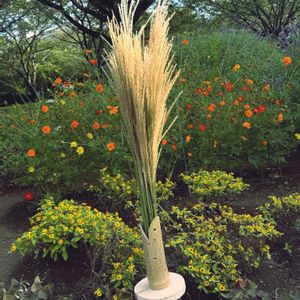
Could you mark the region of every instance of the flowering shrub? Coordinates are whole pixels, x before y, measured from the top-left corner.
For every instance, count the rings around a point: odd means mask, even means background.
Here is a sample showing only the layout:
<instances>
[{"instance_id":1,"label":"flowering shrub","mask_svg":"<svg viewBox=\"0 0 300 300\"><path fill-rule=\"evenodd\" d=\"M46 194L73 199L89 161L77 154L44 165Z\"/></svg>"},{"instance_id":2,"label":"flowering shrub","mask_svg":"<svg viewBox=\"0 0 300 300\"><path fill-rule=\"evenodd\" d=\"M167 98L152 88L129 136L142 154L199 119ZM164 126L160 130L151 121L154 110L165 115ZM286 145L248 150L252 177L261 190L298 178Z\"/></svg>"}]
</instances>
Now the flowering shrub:
<instances>
[{"instance_id":1,"label":"flowering shrub","mask_svg":"<svg viewBox=\"0 0 300 300\"><path fill-rule=\"evenodd\" d=\"M131 290L134 279L139 269L143 267L143 254L140 236L135 228L131 228L124 224L122 220L117 214L103 213L84 204L77 204L72 200L64 200L56 205L52 198L44 200L36 215L31 218L31 225L33 226L14 242L11 247L11 252L18 251L23 255L32 251L36 251L41 252L44 258L48 254L56 260L58 256L62 256L64 260L68 260L68 251L70 247L77 248L83 245L87 251L92 271L98 274L101 279L101 287L107 286ZM102 262L100 270L96 263L98 259Z\"/></svg>"},{"instance_id":2,"label":"flowering shrub","mask_svg":"<svg viewBox=\"0 0 300 300\"><path fill-rule=\"evenodd\" d=\"M109 165L112 170L119 169L128 169L129 156L124 144L120 127L119 108L117 100L110 94L109 90L87 79L84 83L73 83L57 78L54 83L55 89L53 99L34 104L19 105L5 109L5 113L0 117L0 141L4 140L3 147L0 151L1 158L0 168L12 184L37 186L44 191L57 191L63 193L70 191L80 191L86 189L87 184L92 184L101 166Z\"/></svg>"},{"instance_id":3,"label":"flowering shrub","mask_svg":"<svg viewBox=\"0 0 300 300\"><path fill-rule=\"evenodd\" d=\"M272 196L268 197L271 201L259 207L258 206L258 211L267 219L275 225L278 230L284 234L280 241L280 245L289 245L290 250L291 254L295 248L296 250L300 241L299 237L300 229L300 193L294 193L287 196L280 197Z\"/></svg>"},{"instance_id":4,"label":"flowering shrub","mask_svg":"<svg viewBox=\"0 0 300 300\"><path fill-rule=\"evenodd\" d=\"M232 173L227 173L223 171L216 170L210 172L205 170L201 170L196 173L194 172L190 174L181 174L183 181L187 184L193 193L200 197L207 196L222 196L230 194L239 194L243 191L249 187L249 185L243 182L242 178L235 178Z\"/></svg>"},{"instance_id":5,"label":"flowering shrub","mask_svg":"<svg viewBox=\"0 0 300 300\"><path fill-rule=\"evenodd\" d=\"M298 124L299 106L289 100L296 95L292 93L298 78L294 78L300 66L294 56L283 53L272 44L245 33L215 33L215 34L196 36L191 39L182 39L176 47L175 58L182 71L172 97L182 92L166 124L166 128L178 114L177 121L162 141L162 149L159 170L160 176L169 175L171 171L196 170L200 168L239 169L252 167L259 168L283 163L288 155L300 141L295 134L299 132ZM104 82L94 81L89 73L83 73L79 83L59 77L54 80L51 99L34 104L19 105L3 109L0 118L0 170L10 184L39 187L43 191L57 191L62 194L69 191L81 191L94 184L99 168L109 166L113 174L125 170L130 170L131 157L126 144L119 111L119 102ZM91 62L90 68L95 68Z\"/></svg>"},{"instance_id":6,"label":"flowering shrub","mask_svg":"<svg viewBox=\"0 0 300 300\"><path fill-rule=\"evenodd\" d=\"M279 164L285 161L285 157L291 152L297 143L293 135L297 118L297 109L290 104L290 91L294 87L289 83L295 79L294 69L299 68L299 64L291 58L289 65L285 54L268 42L246 33L215 33L192 38L189 44L179 44L176 53L176 58L182 70L180 79L175 94L182 90L177 106L178 120L163 142L163 149L164 163L172 162L180 157L184 157L185 163L190 170L209 167L223 169L229 169L254 167L259 168L274 164Z\"/></svg>"},{"instance_id":7,"label":"flowering shrub","mask_svg":"<svg viewBox=\"0 0 300 300\"><path fill-rule=\"evenodd\" d=\"M287 196L281 197L271 196L268 198L272 201L259 207L258 206L258 211L263 214L270 219L274 218L276 220L279 222L284 222L285 226L287 221L295 221L295 218L300 215L300 194L298 193L294 193L292 194Z\"/></svg>"},{"instance_id":8,"label":"flowering shrub","mask_svg":"<svg viewBox=\"0 0 300 300\"><path fill-rule=\"evenodd\" d=\"M243 270L250 267L258 268L263 257L270 257L270 248L267 241L278 237L282 234L275 229L274 224L270 222L260 214L253 216L246 214L235 214L229 206L222 206L215 203L209 204L200 203L196 205L191 210L173 207L170 216L173 221L166 226L167 231L171 232L172 236L168 240L168 246L180 253L180 256L177 261L178 270L185 273L197 284L199 289L203 290L206 293L216 293L220 294L229 290L230 286L240 278Z\"/></svg>"}]
</instances>

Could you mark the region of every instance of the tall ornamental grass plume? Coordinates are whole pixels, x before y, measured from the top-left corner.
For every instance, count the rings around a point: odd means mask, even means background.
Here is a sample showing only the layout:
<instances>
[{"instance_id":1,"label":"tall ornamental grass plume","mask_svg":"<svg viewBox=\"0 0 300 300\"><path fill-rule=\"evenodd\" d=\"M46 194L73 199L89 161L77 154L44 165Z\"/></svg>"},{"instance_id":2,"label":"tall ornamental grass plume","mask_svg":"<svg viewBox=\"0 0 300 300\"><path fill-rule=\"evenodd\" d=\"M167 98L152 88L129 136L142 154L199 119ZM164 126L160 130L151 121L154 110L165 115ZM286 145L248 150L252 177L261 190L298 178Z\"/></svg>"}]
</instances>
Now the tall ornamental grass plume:
<instances>
[{"instance_id":1,"label":"tall ornamental grass plume","mask_svg":"<svg viewBox=\"0 0 300 300\"><path fill-rule=\"evenodd\" d=\"M143 228L146 234L152 221L156 215L157 207L155 186L157 167L159 161L161 140L164 135L164 126L170 111L165 107L170 92L179 74L175 72L175 67L172 63L171 51L172 45L168 38L169 25L168 0L158 0L156 8L150 17L148 22L138 32L134 32L133 25L134 16L138 1L132 1L122 0L119 7L120 23L114 16L108 23L109 31L112 42L112 49L108 59L109 67L114 84L115 91L120 101L120 107L127 134L129 144L134 160L136 176L140 191L141 211L143 222ZM150 31L147 43L145 41L145 27L150 21Z\"/></svg>"}]
</instances>

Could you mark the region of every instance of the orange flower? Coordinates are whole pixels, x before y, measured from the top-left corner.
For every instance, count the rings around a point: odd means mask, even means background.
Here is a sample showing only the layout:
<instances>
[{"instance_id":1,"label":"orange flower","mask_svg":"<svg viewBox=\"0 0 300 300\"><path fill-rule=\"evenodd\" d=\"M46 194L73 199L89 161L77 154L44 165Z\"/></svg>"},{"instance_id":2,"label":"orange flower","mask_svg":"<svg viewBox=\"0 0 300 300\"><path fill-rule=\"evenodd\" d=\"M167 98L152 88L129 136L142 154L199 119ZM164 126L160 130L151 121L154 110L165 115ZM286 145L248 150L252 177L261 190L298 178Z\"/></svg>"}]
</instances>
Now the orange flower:
<instances>
[{"instance_id":1,"label":"orange flower","mask_svg":"<svg viewBox=\"0 0 300 300\"><path fill-rule=\"evenodd\" d=\"M98 93L102 93L104 89L102 84L97 84L96 86L96 90Z\"/></svg>"},{"instance_id":2,"label":"orange flower","mask_svg":"<svg viewBox=\"0 0 300 300\"><path fill-rule=\"evenodd\" d=\"M215 110L216 106L216 104L212 103L208 106L207 110L208 108L208 111L213 112Z\"/></svg>"},{"instance_id":3,"label":"orange flower","mask_svg":"<svg viewBox=\"0 0 300 300\"><path fill-rule=\"evenodd\" d=\"M107 144L107 148L110 153L112 151L115 150L116 146L116 144L111 142Z\"/></svg>"},{"instance_id":4,"label":"orange flower","mask_svg":"<svg viewBox=\"0 0 300 300\"><path fill-rule=\"evenodd\" d=\"M211 85L207 85L206 90L208 93L212 91L213 91L213 89Z\"/></svg>"},{"instance_id":5,"label":"orange flower","mask_svg":"<svg viewBox=\"0 0 300 300\"><path fill-rule=\"evenodd\" d=\"M266 84L265 86L264 84L263 91L268 92L269 92L270 88L270 84Z\"/></svg>"},{"instance_id":6,"label":"orange flower","mask_svg":"<svg viewBox=\"0 0 300 300\"><path fill-rule=\"evenodd\" d=\"M83 51L87 54L89 54L93 52L89 49Z\"/></svg>"},{"instance_id":7,"label":"orange flower","mask_svg":"<svg viewBox=\"0 0 300 300\"><path fill-rule=\"evenodd\" d=\"M249 122L244 122L243 125L244 128L249 129L251 128L251 123Z\"/></svg>"},{"instance_id":8,"label":"orange flower","mask_svg":"<svg viewBox=\"0 0 300 300\"><path fill-rule=\"evenodd\" d=\"M268 142L265 140L264 140L260 143L264 146L267 146Z\"/></svg>"},{"instance_id":9,"label":"orange flower","mask_svg":"<svg viewBox=\"0 0 300 300\"><path fill-rule=\"evenodd\" d=\"M119 106L115 106L111 107L113 106L108 106L109 109L110 107L109 113L112 115L117 114L119 109Z\"/></svg>"},{"instance_id":10,"label":"orange flower","mask_svg":"<svg viewBox=\"0 0 300 300\"><path fill-rule=\"evenodd\" d=\"M51 128L47 125L46 125L42 127L42 132L45 134L49 134L51 132Z\"/></svg>"},{"instance_id":11,"label":"orange flower","mask_svg":"<svg viewBox=\"0 0 300 300\"><path fill-rule=\"evenodd\" d=\"M168 141L164 139L163 138L162 143L163 145L167 145L168 143Z\"/></svg>"},{"instance_id":12,"label":"orange flower","mask_svg":"<svg viewBox=\"0 0 300 300\"><path fill-rule=\"evenodd\" d=\"M286 56L282 58L282 63L286 66L290 65L291 63L292 65L292 58L290 56Z\"/></svg>"},{"instance_id":13,"label":"orange flower","mask_svg":"<svg viewBox=\"0 0 300 300\"><path fill-rule=\"evenodd\" d=\"M75 97L76 96L76 92L74 90L70 92L70 97Z\"/></svg>"},{"instance_id":14,"label":"orange flower","mask_svg":"<svg viewBox=\"0 0 300 300\"><path fill-rule=\"evenodd\" d=\"M177 145L176 144L172 144L171 146L174 152L175 151L177 150Z\"/></svg>"},{"instance_id":15,"label":"orange flower","mask_svg":"<svg viewBox=\"0 0 300 300\"><path fill-rule=\"evenodd\" d=\"M253 85L254 81L253 83L253 80L247 78L245 81L247 85Z\"/></svg>"},{"instance_id":16,"label":"orange flower","mask_svg":"<svg viewBox=\"0 0 300 300\"><path fill-rule=\"evenodd\" d=\"M235 106L239 106L240 103L236 98L233 103L234 103Z\"/></svg>"},{"instance_id":17,"label":"orange flower","mask_svg":"<svg viewBox=\"0 0 300 300\"><path fill-rule=\"evenodd\" d=\"M227 91L232 91L233 87L231 83L230 82L226 82L225 87Z\"/></svg>"},{"instance_id":18,"label":"orange flower","mask_svg":"<svg viewBox=\"0 0 300 300\"><path fill-rule=\"evenodd\" d=\"M70 81L67 80L64 84L65 87L70 87L71 84Z\"/></svg>"},{"instance_id":19,"label":"orange flower","mask_svg":"<svg viewBox=\"0 0 300 300\"><path fill-rule=\"evenodd\" d=\"M104 129L108 127L108 125L109 124L105 123L102 125L102 129L103 127Z\"/></svg>"},{"instance_id":20,"label":"orange flower","mask_svg":"<svg viewBox=\"0 0 300 300\"><path fill-rule=\"evenodd\" d=\"M226 102L224 101L220 101L220 106L225 106L226 104Z\"/></svg>"},{"instance_id":21,"label":"orange flower","mask_svg":"<svg viewBox=\"0 0 300 300\"><path fill-rule=\"evenodd\" d=\"M55 85L58 85L62 83L62 78L61 77L57 77L54 82Z\"/></svg>"},{"instance_id":22,"label":"orange flower","mask_svg":"<svg viewBox=\"0 0 300 300\"><path fill-rule=\"evenodd\" d=\"M277 118L277 119L278 122L282 122L284 119L283 115L284 114L280 113Z\"/></svg>"},{"instance_id":23,"label":"orange flower","mask_svg":"<svg viewBox=\"0 0 300 300\"><path fill-rule=\"evenodd\" d=\"M205 124L200 124L199 126L199 130L203 132L204 130L205 132L207 128Z\"/></svg>"},{"instance_id":24,"label":"orange flower","mask_svg":"<svg viewBox=\"0 0 300 300\"><path fill-rule=\"evenodd\" d=\"M197 88L196 93L197 95L198 93L198 95L203 93L203 89L201 88Z\"/></svg>"},{"instance_id":25,"label":"orange flower","mask_svg":"<svg viewBox=\"0 0 300 300\"><path fill-rule=\"evenodd\" d=\"M97 62L95 59L91 59L90 62L93 66L96 66Z\"/></svg>"},{"instance_id":26,"label":"orange flower","mask_svg":"<svg viewBox=\"0 0 300 300\"><path fill-rule=\"evenodd\" d=\"M41 110L43 113L47 113L49 109L47 105L43 105L41 106Z\"/></svg>"},{"instance_id":27,"label":"orange flower","mask_svg":"<svg viewBox=\"0 0 300 300\"><path fill-rule=\"evenodd\" d=\"M31 148L31 150L30 148L27 152L27 156L30 157L34 157L35 155L35 150Z\"/></svg>"},{"instance_id":28,"label":"orange flower","mask_svg":"<svg viewBox=\"0 0 300 300\"><path fill-rule=\"evenodd\" d=\"M244 109L248 110L249 108L250 110L250 105L249 104L245 104L244 107Z\"/></svg>"},{"instance_id":29,"label":"orange flower","mask_svg":"<svg viewBox=\"0 0 300 300\"><path fill-rule=\"evenodd\" d=\"M34 119L30 119L29 122L30 125L33 125L36 121Z\"/></svg>"},{"instance_id":30,"label":"orange flower","mask_svg":"<svg viewBox=\"0 0 300 300\"><path fill-rule=\"evenodd\" d=\"M192 106L192 104L188 103L186 106L186 110L191 110Z\"/></svg>"},{"instance_id":31,"label":"orange flower","mask_svg":"<svg viewBox=\"0 0 300 300\"><path fill-rule=\"evenodd\" d=\"M92 129L98 130L100 128L100 124L98 122L94 122L92 126L94 128Z\"/></svg>"},{"instance_id":32,"label":"orange flower","mask_svg":"<svg viewBox=\"0 0 300 300\"><path fill-rule=\"evenodd\" d=\"M190 134L189 136L188 134L185 139L185 142L188 143L190 142L191 138Z\"/></svg>"},{"instance_id":33,"label":"orange flower","mask_svg":"<svg viewBox=\"0 0 300 300\"><path fill-rule=\"evenodd\" d=\"M278 98L275 102L276 105L279 106L281 105L281 102Z\"/></svg>"},{"instance_id":34,"label":"orange flower","mask_svg":"<svg viewBox=\"0 0 300 300\"><path fill-rule=\"evenodd\" d=\"M193 129L194 127L194 125L192 124L188 124L187 127L189 129Z\"/></svg>"},{"instance_id":35,"label":"orange flower","mask_svg":"<svg viewBox=\"0 0 300 300\"><path fill-rule=\"evenodd\" d=\"M253 112L249 109L245 111L245 115L247 118L251 118L253 116Z\"/></svg>"},{"instance_id":36,"label":"orange flower","mask_svg":"<svg viewBox=\"0 0 300 300\"><path fill-rule=\"evenodd\" d=\"M184 45L188 45L189 44L189 40L185 39L183 40L182 41L183 46Z\"/></svg>"},{"instance_id":37,"label":"orange flower","mask_svg":"<svg viewBox=\"0 0 300 300\"><path fill-rule=\"evenodd\" d=\"M71 127L75 129L79 126L79 122L77 120L73 120L71 123Z\"/></svg>"}]
</instances>

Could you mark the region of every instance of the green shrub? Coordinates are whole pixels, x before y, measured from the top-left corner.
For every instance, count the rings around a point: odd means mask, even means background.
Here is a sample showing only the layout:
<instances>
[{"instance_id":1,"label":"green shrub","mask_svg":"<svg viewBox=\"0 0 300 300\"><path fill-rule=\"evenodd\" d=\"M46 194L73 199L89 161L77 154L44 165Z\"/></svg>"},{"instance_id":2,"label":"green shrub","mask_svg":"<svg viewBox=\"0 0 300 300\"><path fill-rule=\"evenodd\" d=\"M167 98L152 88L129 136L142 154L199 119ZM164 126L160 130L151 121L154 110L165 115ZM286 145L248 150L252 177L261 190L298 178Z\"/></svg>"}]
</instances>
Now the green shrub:
<instances>
[{"instance_id":1,"label":"green shrub","mask_svg":"<svg viewBox=\"0 0 300 300\"><path fill-rule=\"evenodd\" d=\"M287 225L287 222L295 222L296 218L300 213L300 193L294 193L287 196L282 197L270 196L269 198L271 201L259 207L258 206L258 211L266 217L270 219L274 219L278 223Z\"/></svg>"},{"instance_id":2,"label":"green shrub","mask_svg":"<svg viewBox=\"0 0 300 300\"><path fill-rule=\"evenodd\" d=\"M165 229L171 234L168 240L168 247L171 247L173 253L180 253L180 257L176 257L176 263L179 272L184 272L193 281L197 284L198 288L206 293L222 293L229 290L231 285L237 281L241 276L242 272L251 268L258 268L263 257L270 257L270 248L267 241L277 238L281 235L275 228L273 224L267 220L260 214L253 216L246 214L235 214L229 206L222 206L215 203L209 204L200 203L196 205L190 211L186 208L181 210L177 207L173 207L169 217L165 216L165 220L169 222Z\"/></svg>"},{"instance_id":3,"label":"green shrub","mask_svg":"<svg viewBox=\"0 0 300 300\"><path fill-rule=\"evenodd\" d=\"M0 118L0 141L4 141L1 148L0 168L4 175L11 179L11 184L22 186L36 186L46 193L56 191L62 194L72 191L80 191L85 190L87 186L95 182L99 168L109 165L112 170L124 170L128 169L129 156L122 136L120 119L118 115L118 101L112 96L107 88L90 81L83 83L57 83L56 92L51 100L34 104L18 105L6 108Z\"/></svg>"},{"instance_id":4,"label":"green shrub","mask_svg":"<svg viewBox=\"0 0 300 300\"><path fill-rule=\"evenodd\" d=\"M297 125L299 112L290 101L298 68L298 64L292 55L292 64L284 65L282 60L285 55L272 43L243 32L204 34L192 37L188 43L175 44L175 59L182 71L181 76L173 92L172 98L182 92L167 122L166 128L177 114L179 118L163 140L159 172L160 176L169 176L173 169L177 173L184 170L193 171L202 168L230 170L248 168L260 168L283 163L299 142ZM0 110L0 171L10 184L25 186L35 186L43 191L50 192L57 191L61 194L72 191L83 191L89 186L95 184L99 168L109 166L112 173L123 171L124 175L129 175L131 161L119 112L119 102L106 85L92 80L89 74L84 74L80 83L58 78L53 82L52 98L35 104L18 105ZM33 149L36 155L28 157L27 152Z\"/></svg>"},{"instance_id":5,"label":"green shrub","mask_svg":"<svg viewBox=\"0 0 300 300\"><path fill-rule=\"evenodd\" d=\"M127 290L131 290L133 286L133 282L137 273L143 266L143 254L140 236L136 228L131 228L127 226L117 214L103 213L84 204L80 205L71 200L63 200L56 206L52 198L44 200L36 215L31 218L31 225L33 226L14 242L11 247L11 252L18 251L23 255L34 250L37 253L42 253L43 257L49 255L56 260L58 256L62 256L64 260L68 260L68 251L70 247L77 248L83 245L87 252L92 272L96 273L101 280L100 287L107 287L124 288ZM96 263L99 259L101 267Z\"/></svg>"},{"instance_id":6,"label":"green shrub","mask_svg":"<svg viewBox=\"0 0 300 300\"><path fill-rule=\"evenodd\" d=\"M187 184L193 193L200 197L217 196L225 196L230 195L239 194L243 191L249 187L249 185L243 182L242 178L235 178L232 173L228 173L219 170L213 171L200 170L200 171L189 174L181 174L183 181Z\"/></svg>"},{"instance_id":7,"label":"green shrub","mask_svg":"<svg viewBox=\"0 0 300 300\"><path fill-rule=\"evenodd\" d=\"M280 197L272 196L268 197L271 201L259 207L258 206L258 210L264 217L272 222L276 228L278 230L284 234L280 241L280 245L290 254L294 254L294 249L297 249L297 246L300 240L299 238L300 228L300 193L294 193L287 196Z\"/></svg>"},{"instance_id":8,"label":"green shrub","mask_svg":"<svg viewBox=\"0 0 300 300\"><path fill-rule=\"evenodd\" d=\"M173 128L165 138L163 149L163 163L165 168L176 160L184 157L188 169L195 170L200 168L239 169L252 167L259 168L283 163L287 155L295 148L297 141L294 136L296 119L299 119L297 110L290 103L290 90L294 88L290 83L295 73L292 69L300 67L296 61L286 67L282 61L285 54L272 43L250 34L238 31L231 33L212 33L191 37L188 44L181 43L177 46L175 58L182 70L177 87L173 92L174 96L183 90L178 101L177 110L179 117Z\"/></svg>"}]
</instances>

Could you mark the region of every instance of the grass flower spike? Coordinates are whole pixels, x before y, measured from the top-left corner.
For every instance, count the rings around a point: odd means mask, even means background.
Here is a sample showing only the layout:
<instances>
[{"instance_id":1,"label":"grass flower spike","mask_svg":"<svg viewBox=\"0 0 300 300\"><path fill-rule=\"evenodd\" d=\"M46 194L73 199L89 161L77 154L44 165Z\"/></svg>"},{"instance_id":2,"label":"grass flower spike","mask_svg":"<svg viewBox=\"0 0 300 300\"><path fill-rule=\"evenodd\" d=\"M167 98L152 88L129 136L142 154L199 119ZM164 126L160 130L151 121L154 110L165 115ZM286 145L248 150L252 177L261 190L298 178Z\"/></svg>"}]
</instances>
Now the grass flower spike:
<instances>
[{"instance_id":1,"label":"grass flower spike","mask_svg":"<svg viewBox=\"0 0 300 300\"><path fill-rule=\"evenodd\" d=\"M112 44L112 50L109 56L109 66L114 83L115 91L120 101L120 108L123 118L131 151L134 158L136 175L140 191L141 209L144 230L147 234L151 222L156 215L156 194L155 190L156 174L159 157L161 140L164 134L164 127L168 112L166 105L169 94L178 76L172 63L171 52L172 45L168 38L169 22L170 18L167 16L168 0L159 0L156 8L150 18L150 30L148 44L145 43L145 25L136 34L133 30L133 18L138 2L132 1L129 5L127 1L122 0L119 8L121 21L119 24L114 16L108 23Z\"/></svg>"}]
</instances>

